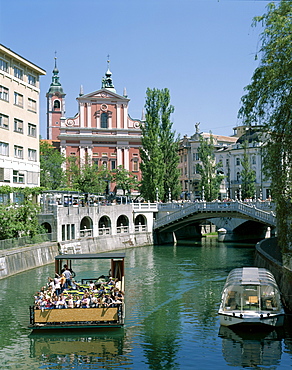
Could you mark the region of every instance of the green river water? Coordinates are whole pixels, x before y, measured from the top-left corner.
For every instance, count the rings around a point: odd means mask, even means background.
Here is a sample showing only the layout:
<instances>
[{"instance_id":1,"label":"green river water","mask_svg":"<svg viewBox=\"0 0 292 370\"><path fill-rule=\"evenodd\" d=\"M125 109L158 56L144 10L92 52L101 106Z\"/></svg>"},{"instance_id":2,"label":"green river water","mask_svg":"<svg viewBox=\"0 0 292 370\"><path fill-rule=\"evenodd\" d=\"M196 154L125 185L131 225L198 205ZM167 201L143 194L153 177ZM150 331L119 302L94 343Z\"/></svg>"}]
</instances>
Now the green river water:
<instances>
[{"instance_id":1,"label":"green river water","mask_svg":"<svg viewBox=\"0 0 292 370\"><path fill-rule=\"evenodd\" d=\"M237 333L220 327L217 313L219 306L222 288L229 271L235 267L254 266L254 246L246 245L217 243L216 239L203 239L202 242L175 246L154 246L126 249L126 321L123 329L105 330L98 332L72 332L68 331L46 334L36 334L27 329L29 322L29 305L33 303L33 296L54 272L54 264L32 270L1 280L0 311L1 332L0 337L0 369L139 369L205 369L288 369L292 368L292 321L287 317L284 329L262 334ZM100 272L104 267L102 261L94 262L81 262L75 269L77 273L76 279Z\"/></svg>"}]
</instances>

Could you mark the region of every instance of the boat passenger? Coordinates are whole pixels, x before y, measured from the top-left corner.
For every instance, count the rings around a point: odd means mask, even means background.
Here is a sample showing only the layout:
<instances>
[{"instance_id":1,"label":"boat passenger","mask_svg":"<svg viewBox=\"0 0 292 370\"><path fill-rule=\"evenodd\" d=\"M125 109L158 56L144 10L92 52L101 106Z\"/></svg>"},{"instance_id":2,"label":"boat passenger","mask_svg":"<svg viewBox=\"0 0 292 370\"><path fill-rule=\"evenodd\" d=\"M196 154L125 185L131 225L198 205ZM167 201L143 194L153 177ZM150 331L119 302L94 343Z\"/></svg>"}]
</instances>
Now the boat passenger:
<instances>
[{"instance_id":1,"label":"boat passenger","mask_svg":"<svg viewBox=\"0 0 292 370\"><path fill-rule=\"evenodd\" d=\"M67 304L67 308L74 308L74 303L73 296L70 294L68 297Z\"/></svg>"},{"instance_id":2,"label":"boat passenger","mask_svg":"<svg viewBox=\"0 0 292 370\"><path fill-rule=\"evenodd\" d=\"M71 288L72 284L71 285L72 274L70 270L69 270L67 265L65 265L66 267L63 273L65 277L66 280L65 285L65 289L66 289L70 286Z\"/></svg>"},{"instance_id":3,"label":"boat passenger","mask_svg":"<svg viewBox=\"0 0 292 370\"><path fill-rule=\"evenodd\" d=\"M63 308L67 308L67 306L65 298L63 294L62 293L59 297L59 298L56 304L56 308L59 309Z\"/></svg>"},{"instance_id":4,"label":"boat passenger","mask_svg":"<svg viewBox=\"0 0 292 370\"><path fill-rule=\"evenodd\" d=\"M81 302L81 307L84 308L89 308L90 306L90 299L88 293L85 293Z\"/></svg>"},{"instance_id":5,"label":"boat passenger","mask_svg":"<svg viewBox=\"0 0 292 370\"><path fill-rule=\"evenodd\" d=\"M54 280L54 292L55 292L57 296L61 294L61 287L60 278L58 274L56 272Z\"/></svg>"}]
</instances>

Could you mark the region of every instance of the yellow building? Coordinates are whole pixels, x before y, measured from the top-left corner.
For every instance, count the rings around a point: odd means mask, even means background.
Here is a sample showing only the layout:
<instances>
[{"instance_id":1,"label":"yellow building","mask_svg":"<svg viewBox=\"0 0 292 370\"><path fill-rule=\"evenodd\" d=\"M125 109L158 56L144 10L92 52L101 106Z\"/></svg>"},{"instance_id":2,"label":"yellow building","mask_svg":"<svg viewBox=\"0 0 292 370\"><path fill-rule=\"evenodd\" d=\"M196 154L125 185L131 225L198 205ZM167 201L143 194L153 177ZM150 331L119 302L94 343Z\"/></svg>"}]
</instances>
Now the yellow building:
<instances>
[{"instance_id":1,"label":"yellow building","mask_svg":"<svg viewBox=\"0 0 292 370\"><path fill-rule=\"evenodd\" d=\"M39 119L39 98L40 90L39 77L46 74L46 71L12 51L8 48L0 44L0 186L4 185L8 185L12 187L32 187L39 186L40 182L39 139L40 126Z\"/></svg>"}]
</instances>

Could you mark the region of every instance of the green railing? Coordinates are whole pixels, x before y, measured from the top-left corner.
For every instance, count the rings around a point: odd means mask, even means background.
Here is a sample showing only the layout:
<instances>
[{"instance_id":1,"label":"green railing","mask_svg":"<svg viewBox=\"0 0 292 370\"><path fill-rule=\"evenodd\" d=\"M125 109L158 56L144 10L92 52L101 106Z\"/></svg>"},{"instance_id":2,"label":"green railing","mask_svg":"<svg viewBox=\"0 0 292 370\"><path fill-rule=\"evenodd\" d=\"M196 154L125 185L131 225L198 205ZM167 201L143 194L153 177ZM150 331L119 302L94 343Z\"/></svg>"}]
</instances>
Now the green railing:
<instances>
[{"instance_id":1,"label":"green railing","mask_svg":"<svg viewBox=\"0 0 292 370\"><path fill-rule=\"evenodd\" d=\"M53 241L57 241L57 237L56 233L52 233L48 234L49 233L45 234L40 234L36 235L33 237L26 236L18 238L10 239L0 240L0 250L12 249L13 248L18 248L34 244L37 244L45 242Z\"/></svg>"}]
</instances>

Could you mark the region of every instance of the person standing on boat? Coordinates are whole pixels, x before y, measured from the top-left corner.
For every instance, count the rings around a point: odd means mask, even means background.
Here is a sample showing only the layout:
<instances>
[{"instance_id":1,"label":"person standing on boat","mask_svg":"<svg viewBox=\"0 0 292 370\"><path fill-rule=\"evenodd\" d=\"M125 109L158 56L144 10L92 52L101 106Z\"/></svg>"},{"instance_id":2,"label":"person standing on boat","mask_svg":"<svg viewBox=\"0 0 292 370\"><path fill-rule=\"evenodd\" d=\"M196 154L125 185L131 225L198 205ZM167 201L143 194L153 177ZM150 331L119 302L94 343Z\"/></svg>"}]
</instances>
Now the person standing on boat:
<instances>
[{"instance_id":1,"label":"person standing on boat","mask_svg":"<svg viewBox=\"0 0 292 370\"><path fill-rule=\"evenodd\" d=\"M67 265L65 265L65 269L63 273L66 279L64 287L66 290L69 286L72 287L71 278L72 280L72 274L70 270L69 270Z\"/></svg>"}]
</instances>

